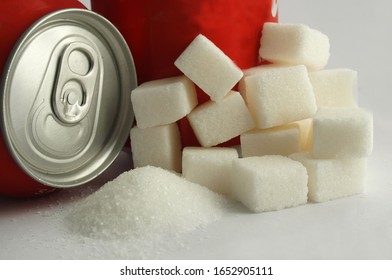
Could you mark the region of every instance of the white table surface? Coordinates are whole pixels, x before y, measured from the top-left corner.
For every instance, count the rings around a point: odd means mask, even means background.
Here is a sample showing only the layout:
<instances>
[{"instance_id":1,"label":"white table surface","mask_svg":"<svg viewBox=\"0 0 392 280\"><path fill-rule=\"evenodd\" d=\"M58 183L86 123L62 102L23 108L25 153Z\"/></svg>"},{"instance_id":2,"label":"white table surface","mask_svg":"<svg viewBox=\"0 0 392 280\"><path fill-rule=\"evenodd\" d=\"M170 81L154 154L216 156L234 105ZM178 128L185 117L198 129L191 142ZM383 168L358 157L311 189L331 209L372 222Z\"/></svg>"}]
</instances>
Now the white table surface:
<instances>
[{"instance_id":1,"label":"white table surface","mask_svg":"<svg viewBox=\"0 0 392 280\"><path fill-rule=\"evenodd\" d=\"M327 68L352 68L359 72L359 105L374 113L374 152L369 158L366 193L352 197L319 204L314 203L275 212L251 214L241 207L204 229L171 240L164 246L160 244L135 244L131 241L105 241L82 239L67 232L63 224L64 213L71 207L73 202L95 190L105 182L123 171L129 160L129 154L125 150L110 169L87 187L80 187L61 191L48 197L27 201L20 201L0 198L0 259L107 259L111 258L204 259L392 259L392 109L392 13L392 2L388 0L375 1L355 0L292 0L288 1L280 0L280 22L303 23L320 30L330 37L332 55Z\"/></svg>"}]
</instances>

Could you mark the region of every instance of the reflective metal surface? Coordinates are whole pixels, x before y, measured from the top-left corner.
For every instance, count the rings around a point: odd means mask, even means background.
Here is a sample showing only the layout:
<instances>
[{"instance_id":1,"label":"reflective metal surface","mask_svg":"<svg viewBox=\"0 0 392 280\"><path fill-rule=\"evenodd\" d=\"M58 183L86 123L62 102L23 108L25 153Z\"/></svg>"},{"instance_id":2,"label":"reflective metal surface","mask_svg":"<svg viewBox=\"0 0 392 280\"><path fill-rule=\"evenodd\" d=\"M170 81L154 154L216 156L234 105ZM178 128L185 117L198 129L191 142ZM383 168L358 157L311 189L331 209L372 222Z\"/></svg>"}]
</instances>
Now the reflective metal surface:
<instances>
[{"instance_id":1,"label":"reflective metal surface","mask_svg":"<svg viewBox=\"0 0 392 280\"><path fill-rule=\"evenodd\" d=\"M90 181L106 169L118 155L128 137L134 117L130 100L130 92L136 85L136 76L133 60L126 44L119 32L105 19L92 12L86 10L71 9L56 12L45 17L32 26L19 42L8 64L8 71L3 80L2 95L2 129L9 149L18 164L31 176L47 185L61 187L75 186Z\"/></svg>"}]
</instances>

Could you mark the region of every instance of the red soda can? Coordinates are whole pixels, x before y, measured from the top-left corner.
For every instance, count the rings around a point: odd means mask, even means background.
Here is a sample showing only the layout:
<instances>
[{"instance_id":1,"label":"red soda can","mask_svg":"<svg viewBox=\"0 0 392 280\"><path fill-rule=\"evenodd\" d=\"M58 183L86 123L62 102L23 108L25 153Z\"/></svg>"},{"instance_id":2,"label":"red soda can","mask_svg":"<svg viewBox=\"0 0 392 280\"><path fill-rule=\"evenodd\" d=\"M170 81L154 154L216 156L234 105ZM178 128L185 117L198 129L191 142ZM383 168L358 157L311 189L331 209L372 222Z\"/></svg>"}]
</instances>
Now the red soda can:
<instances>
[{"instance_id":1,"label":"red soda can","mask_svg":"<svg viewBox=\"0 0 392 280\"><path fill-rule=\"evenodd\" d=\"M106 17L118 28L125 38L134 57L139 83L174 76L181 74L174 64L175 59L179 56L198 34L203 34L215 44L241 68L245 69L261 64L258 55L258 50L260 46L261 31L265 22L278 22L277 0L164 0L136 0L132 1L122 0L91 0L92 9ZM178 122L180 128L183 147L199 145L186 118ZM209 97L199 91L199 104L207 101ZM225 144L226 146L238 144L238 138Z\"/></svg>"},{"instance_id":2,"label":"red soda can","mask_svg":"<svg viewBox=\"0 0 392 280\"><path fill-rule=\"evenodd\" d=\"M116 28L104 18L88 10L78 0L2 0L0 4L0 68L2 76L0 92L1 116L0 158L1 164L0 195L15 197L29 197L50 192L56 189L82 185L102 173L114 160L120 152L129 135L129 130L133 122L133 114L130 102L130 93L136 85L136 75L133 60L126 42Z\"/></svg>"}]
</instances>

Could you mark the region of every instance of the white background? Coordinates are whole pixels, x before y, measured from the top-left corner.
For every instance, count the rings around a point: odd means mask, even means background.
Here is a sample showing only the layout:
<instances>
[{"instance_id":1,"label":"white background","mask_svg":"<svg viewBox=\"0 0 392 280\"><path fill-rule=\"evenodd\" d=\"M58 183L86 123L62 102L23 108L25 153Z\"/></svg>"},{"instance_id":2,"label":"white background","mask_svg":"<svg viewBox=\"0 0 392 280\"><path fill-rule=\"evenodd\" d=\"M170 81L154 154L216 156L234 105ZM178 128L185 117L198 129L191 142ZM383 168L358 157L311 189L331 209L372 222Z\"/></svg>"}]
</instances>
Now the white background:
<instances>
[{"instance_id":1,"label":"white background","mask_svg":"<svg viewBox=\"0 0 392 280\"><path fill-rule=\"evenodd\" d=\"M331 49L331 56L328 68L352 68L359 72L359 105L374 113L374 151L369 160L366 193L357 196L319 204L309 204L299 207L275 212L252 214L243 209L234 214L228 215L205 229L183 237L180 242L173 242L170 249L154 248L161 252L155 254L152 249L143 249L144 257L168 259L392 259L392 124L391 99L392 79L392 2L388 0L371 1L365 0L280 0L279 5L280 22L303 23L320 30L330 37ZM127 242L111 244L89 240L80 241L61 230L60 213L69 205L71 200L94 189L92 188L66 190L47 198L31 201L15 201L0 198L0 259L64 259L97 258L139 258L134 252L125 253L122 248L127 248ZM94 182L97 187L121 170L123 163L128 161L128 155L123 153L112 169Z\"/></svg>"}]
</instances>

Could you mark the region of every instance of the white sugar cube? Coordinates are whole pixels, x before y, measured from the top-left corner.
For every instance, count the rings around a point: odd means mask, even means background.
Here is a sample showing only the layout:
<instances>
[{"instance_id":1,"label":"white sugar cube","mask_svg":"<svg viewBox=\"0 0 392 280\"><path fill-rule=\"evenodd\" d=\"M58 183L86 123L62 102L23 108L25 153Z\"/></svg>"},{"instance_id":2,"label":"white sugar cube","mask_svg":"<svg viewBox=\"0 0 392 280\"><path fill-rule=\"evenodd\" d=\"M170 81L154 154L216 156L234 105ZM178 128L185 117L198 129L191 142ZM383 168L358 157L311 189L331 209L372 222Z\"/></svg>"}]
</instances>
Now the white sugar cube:
<instances>
[{"instance_id":1,"label":"white sugar cube","mask_svg":"<svg viewBox=\"0 0 392 280\"><path fill-rule=\"evenodd\" d=\"M327 107L319 109L313 120L313 135L312 156L315 158L331 158L354 157L364 157L370 155L373 147L373 118L371 114L363 109L355 107L345 108L325 108Z\"/></svg>"},{"instance_id":2,"label":"white sugar cube","mask_svg":"<svg viewBox=\"0 0 392 280\"><path fill-rule=\"evenodd\" d=\"M357 72L353 70L349 69L330 69L318 71L309 72L309 77L312 84L316 99L317 107L349 107L356 106L356 102L355 97L357 82Z\"/></svg>"},{"instance_id":3,"label":"white sugar cube","mask_svg":"<svg viewBox=\"0 0 392 280\"><path fill-rule=\"evenodd\" d=\"M365 183L367 162L365 158L330 159L313 159L309 153L300 153L296 154L290 155L291 158L300 162L307 168L309 178L308 181L309 194L308 192L309 201L318 202L323 202L344 197L355 195L363 192Z\"/></svg>"},{"instance_id":4,"label":"white sugar cube","mask_svg":"<svg viewBox=\"0 0 392 280\"><path fill-rule=\"evenodd\" d=\"M325 67L328 62L330 49L329 38L320 31L312 29L305 25L301 24L266 23L265 23L263 28L259 53L260 57L274 63L281 63L294 65L305 64L309 70L319 70Z\"/></svg>"},{"instance_id":5,"label":"white sugar cube","mask_svg":"<svg viewBox=\"0 0 392 280\"><path fill-rule=\"evenodd\" d=\"M238 68L232 60L226 55L213 43L203 35L199 34L176 60L175 65L188 77L197 85L210 96L211 100L218 101L222 99L234 86L241 78L243 74L240 68Z\"/></svg>"},{"instance_id":6,"label":"white sugar cube","mask_svg":"<svg viewBox=\"0 0 392 280\"><path fill-rule=\"evenodd\" d=\"M305 66L301 65L298 66L271 68L245 78L247 104L256 122L257 128L269 128L312 117L315 113L317 109L314 93Z\"/></svg>"},{"instance_id":7,"label":"white sugar cube","mask_svg":"<svg viewBox=\"0 0 392 280\"><path fill-rule=\"evenodd\" d=\"M243 70L243 78L249 76L257 74L267 70L267 71L273 69L279 69L279 68L292 66L293 65L281 64L262 64L264 65L259 65L246 69Z\"/></svg>"},{"instance_id":8,"label":"white sugar cube","mask_svg":"<svg viewBox=\"0 0 392 280\"><path fill-rule=\"evenodd\" d=\"M238 89L240 93L243 97L246 102L246 87L245 78L262 72L266 70L270 70L274 68L287 67L287 65L277 64L269 64L265 65L260 65L246 69L243 70L243 76L239 82L238 85Z\"/></svg>"},{"instance_id":9,"label":"white sugar cube","mask_svg":"<svg viewBox=\"0 0 392 280\"><path fill-rule=\"evenodd\" d=\"M197 104L197 97L194 84L185 76L177 76L179 77L174 77L151 81L144 83L132 91L131 99L137 124L138 127L143 128L151 127L173 123L186 116Z\"/></svg>"},{"instance_id":10,"label":"white sugar cube","mask_svg":"<svg viewBox=\"0 0 392 280\"><path fill-rule=\"evenodd\" d=\"M166 125L150 128L145 128L133 127L130 133L132 153L133 163L133 167L141 167L150 165L163 168L169 170L173 170L177 172L181 172L181 144L180 133L177 124L173 122L173 124Z\"/></svg>"},{"instance_id":11,"label":"white sugar cube","mask_svg":"<svg viewBox=\"0 0 392 280\"><path fill-rule=\"evenodd\" d=\"M241 152L243 157L259 156L268 155L280 155L287 156L293 153L299 152L301 147L301 137L299 126L294 123L272 128L259 130L253 130L245 133L241 135L240 139L241 143Z\"/></svg>"},{"instance_id":12,"label":"white sugar cube","mask_svg":"<svg viewBox=\"0 0 392 280\"><path fill-rule=\"evenodd\" d=\"M244 100L238 92L232 91L221 101L217 102L209 101L195 108L187 117L194 132L200 144L204 147L210 147L227 141L253 128L254 128L254 122L248 109L245 104Z\"/></svg>"},{"instance_id":13,"label":"white sugar cube","mask_svg":"<svg viewBox=\"0 0 392 280\"><path fill-rule=\"evenodd\" d=\"M232 192L233 196L251 210L257 212L279 210L284 208L298 206L307 202L307 194L308 190L307 185L308 178L306 168L300 163L283 156L273 155L259 157L250 157L232 160Z\"/></svg>"},{"instance_id":14,"label":"white sugar cube","mask_svg":"<svg viewBox=\"0 0 392 280\"><path fill-rule=\"evenodd\" d=\"M182 166L182 171L183 177L190 181L207 187L216 192L224 194L228 194L230 190L230 183L231 177L230 177L232 165L231 163L233 159L238 158L238 153L235 148L213 147L209 148L195 147L187 147L183 149Z\"/></svg>"}]
</instances>

